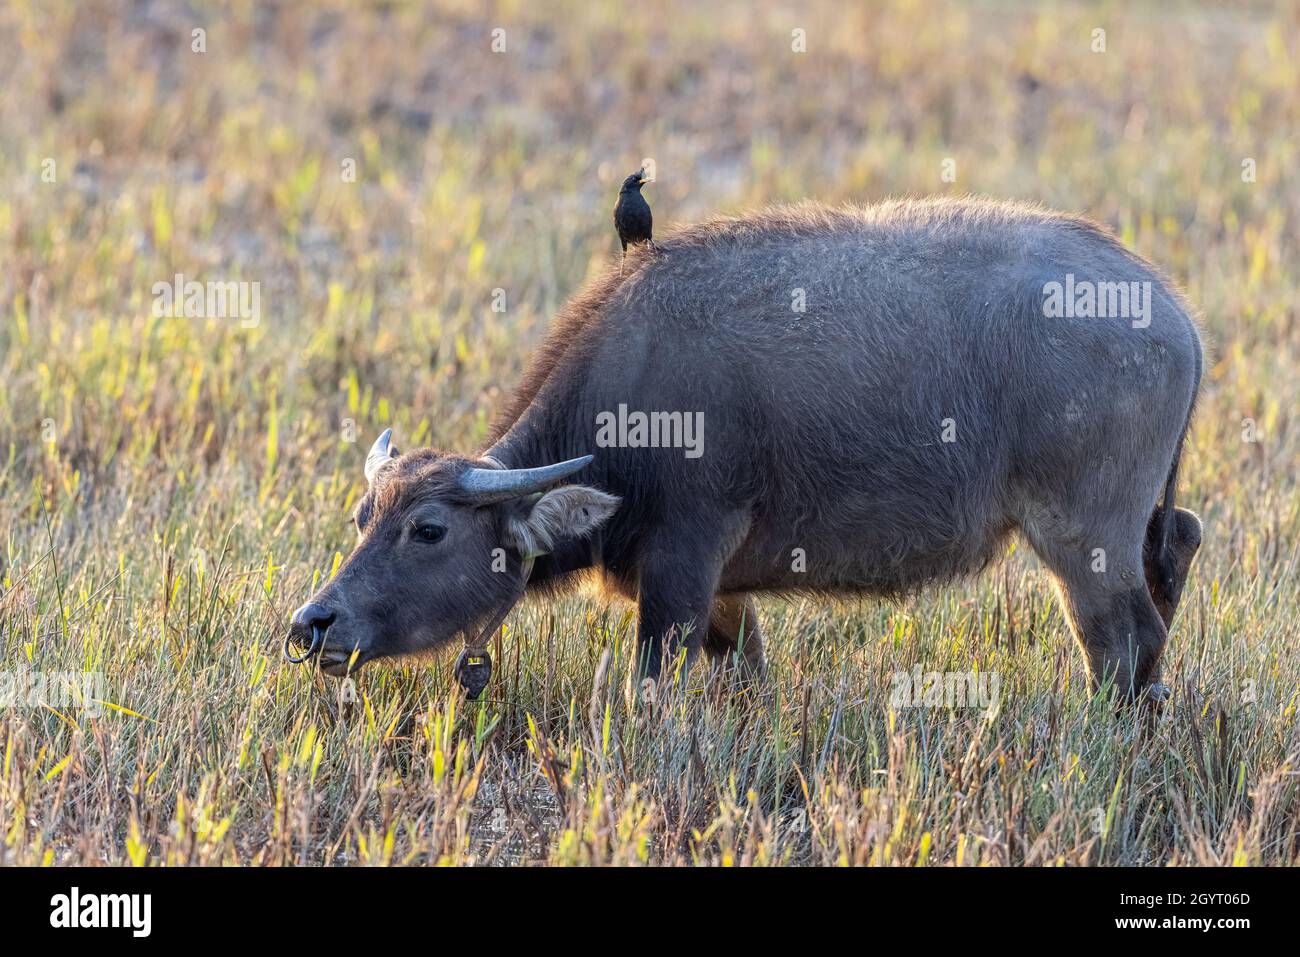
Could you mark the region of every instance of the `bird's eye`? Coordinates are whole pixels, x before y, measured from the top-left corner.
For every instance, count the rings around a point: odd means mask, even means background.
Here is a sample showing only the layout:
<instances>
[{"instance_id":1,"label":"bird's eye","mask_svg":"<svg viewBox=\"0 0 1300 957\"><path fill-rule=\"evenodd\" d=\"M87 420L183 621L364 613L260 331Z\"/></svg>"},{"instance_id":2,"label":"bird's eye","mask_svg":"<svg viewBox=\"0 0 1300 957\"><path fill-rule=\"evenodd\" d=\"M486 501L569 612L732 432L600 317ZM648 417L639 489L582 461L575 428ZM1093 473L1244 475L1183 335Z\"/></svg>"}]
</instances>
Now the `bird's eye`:
<instances>
[{"instance_id":1,"label":"bird's eye","mask_svg":"<svg viewBox=\"0 0 1300 957\"><path fill-rule=\"evenodd\" d=\"M427 543L434 543L440 540L444 537L446 530L443 526L431 523L424 523L413 527L413 536L416 540Z\"/></svg>"}]
</instances>

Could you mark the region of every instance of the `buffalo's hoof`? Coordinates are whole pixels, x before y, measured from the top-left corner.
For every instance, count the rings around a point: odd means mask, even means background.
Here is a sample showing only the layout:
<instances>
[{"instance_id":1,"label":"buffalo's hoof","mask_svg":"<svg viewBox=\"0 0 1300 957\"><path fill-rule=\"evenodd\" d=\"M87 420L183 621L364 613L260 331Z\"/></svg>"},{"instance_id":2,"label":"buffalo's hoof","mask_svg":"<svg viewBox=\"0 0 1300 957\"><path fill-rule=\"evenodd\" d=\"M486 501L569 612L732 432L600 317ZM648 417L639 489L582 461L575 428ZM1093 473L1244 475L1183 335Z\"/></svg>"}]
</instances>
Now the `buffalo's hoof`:
<instances>
[{"instance_id":1,"label":"buffalo's hoof","mask_svg":"<svg viewBox=\"0 0 1300 957\"><path fill-rule=\"evenodd\" d=\"M490 657L485 650L471 652L466 648L459 657L454 668L457 680L465 691L469 700L476 700L490 680L492 665Z\"/></svg>"},{"instance_id":2,"label":"buffalo's hoof","mask_svg":"<svg viewBox=\"0 0 1300 957\"><path fill-rule=\"evenodd\" d=\"M1146 692L1148 698L1153 704L1162 705L1168 702L1172 696L1172 691L1167 685L1160 683L1152 683L1148 688Z\"/></svg>"},{"instance_id":3,"label":"buffalo's hoof","mask_svg":"<svg viewBox=\"0 0 1300 957\"><path fill-rule=\"evenodd\" d=\"M1158 682L1153 682L1145 689L1140 698L1139 707L1149 721L1157 721L1168 716L1173 691L1165 684Z\"/></svg>"}]
</instances>

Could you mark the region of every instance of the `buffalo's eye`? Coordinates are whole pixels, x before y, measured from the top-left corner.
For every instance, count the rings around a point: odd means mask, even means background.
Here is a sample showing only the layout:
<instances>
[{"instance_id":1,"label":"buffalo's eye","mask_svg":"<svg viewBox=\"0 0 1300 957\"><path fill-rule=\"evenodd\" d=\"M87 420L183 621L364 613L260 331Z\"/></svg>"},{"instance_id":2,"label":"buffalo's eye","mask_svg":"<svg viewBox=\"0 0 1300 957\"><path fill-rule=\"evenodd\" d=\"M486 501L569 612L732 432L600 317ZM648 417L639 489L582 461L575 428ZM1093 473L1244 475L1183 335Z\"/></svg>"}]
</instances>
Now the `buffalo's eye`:
<instances>
[{"instance_id":1,"label":"buffalo's eye","mask_svg":"<svg viewBox=\"0 0 1300 957\"><path fill-rule=\"evenodd\" d=\"M446 532L445 527L431 523L424 523L413 526L412 534L414 539L422 542L431 543L437 542L443 538Z\"/></svg>"}]
</instances>

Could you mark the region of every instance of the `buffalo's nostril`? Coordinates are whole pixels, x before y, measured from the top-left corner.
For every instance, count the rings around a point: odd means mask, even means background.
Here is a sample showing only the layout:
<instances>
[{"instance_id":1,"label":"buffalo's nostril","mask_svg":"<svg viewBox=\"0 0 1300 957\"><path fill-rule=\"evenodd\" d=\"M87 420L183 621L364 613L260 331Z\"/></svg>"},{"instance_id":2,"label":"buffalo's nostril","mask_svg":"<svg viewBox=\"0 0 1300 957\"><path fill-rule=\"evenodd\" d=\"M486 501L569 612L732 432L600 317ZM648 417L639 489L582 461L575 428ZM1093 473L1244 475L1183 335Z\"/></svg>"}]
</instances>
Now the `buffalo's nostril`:
<instances>
[{"instance_id":1,"label":"buffalo's nostril","mask_svg":"<svg viewBox=\"0 0 1300 957\"><path fill-rule=\"evenodd\" d=\"M335 614L322 605L313 602L309 602L298 609L292 615L291 624L307 628L318 628L323 632L335 618Z\"/></svg>"},{"instance_id":2,"label":"buffalo's nostril","mask_svg":"<svg viewBox=\"0 0 1300 957\"><path fill-rule=\"evenodd\" d=\"M324 643L324 633L336 616L321 604L309 602L295 611L291 618L291 626L285 638L283 652L288 661L296 664L309 659L319 652ZM291 644L306 648L305 653L300 656L293 654L290 649Z\"/></svg>"}]
</instances>

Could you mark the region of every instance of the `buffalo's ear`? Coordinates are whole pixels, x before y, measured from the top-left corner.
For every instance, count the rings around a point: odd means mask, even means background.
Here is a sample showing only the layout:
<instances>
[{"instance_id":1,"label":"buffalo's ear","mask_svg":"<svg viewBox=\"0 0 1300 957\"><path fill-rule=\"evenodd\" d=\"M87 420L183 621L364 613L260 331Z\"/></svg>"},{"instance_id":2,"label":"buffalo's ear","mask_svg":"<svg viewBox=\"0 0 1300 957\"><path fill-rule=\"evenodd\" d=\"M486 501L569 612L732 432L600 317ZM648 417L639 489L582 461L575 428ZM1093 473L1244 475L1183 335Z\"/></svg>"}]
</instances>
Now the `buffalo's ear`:
<instances>
[{"instance_id":1,"label":"buffalo's ear","mask_svg":"<svg viewBox=\"0 0 1300 957\"><path fill-rule=\"evenodd\" d=\"M525 558L550 552L559 541L583 537L601 524L615 512L621 501L618 497L588 486L571 485L557 488L540 496L523 515L510 519L509 532L517 549Z\"/></svg>"}]
</instances>

